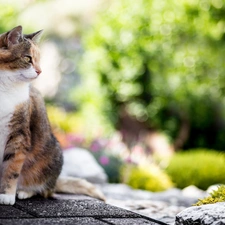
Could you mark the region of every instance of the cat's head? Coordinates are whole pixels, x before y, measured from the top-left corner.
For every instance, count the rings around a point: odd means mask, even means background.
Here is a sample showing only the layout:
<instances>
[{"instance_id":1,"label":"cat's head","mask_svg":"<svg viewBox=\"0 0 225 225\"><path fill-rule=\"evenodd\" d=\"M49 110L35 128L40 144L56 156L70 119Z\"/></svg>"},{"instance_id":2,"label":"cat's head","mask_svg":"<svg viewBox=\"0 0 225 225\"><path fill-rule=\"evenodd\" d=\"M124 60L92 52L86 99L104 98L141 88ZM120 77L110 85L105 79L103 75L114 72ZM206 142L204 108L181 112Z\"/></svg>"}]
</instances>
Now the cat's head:
<instances>
[{"instance_id":1,"label":"cat's head","mask_svg":"<svg viewBox=\"0 0 225 225\"><path fill-rule=\"evenodd\" d=\"M40 63L40 54L39 49L36 44L42 32L43 31L39 31L28 35L23 35L22 30L22 26L18 26L7 32L0 35L0 79L8 83L9 81L14 82L29 82L34 79L38 77L41 72Z\"/></svg>"}]
</instances>

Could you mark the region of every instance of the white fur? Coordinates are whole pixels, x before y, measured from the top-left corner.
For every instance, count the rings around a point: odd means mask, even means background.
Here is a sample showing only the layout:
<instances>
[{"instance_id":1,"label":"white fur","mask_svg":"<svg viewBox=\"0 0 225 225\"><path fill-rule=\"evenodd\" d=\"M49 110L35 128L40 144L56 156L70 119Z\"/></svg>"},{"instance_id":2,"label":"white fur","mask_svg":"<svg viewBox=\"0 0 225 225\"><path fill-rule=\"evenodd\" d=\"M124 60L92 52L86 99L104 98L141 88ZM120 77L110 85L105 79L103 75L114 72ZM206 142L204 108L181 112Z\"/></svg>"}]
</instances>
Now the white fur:
<instances>
[{"instance_id":1,"label":"white fur","mask_svg":"<svg viewBox=\"0 0 225 225\"><path fill-rule=\"evenodd\" d=\"M32 79L36 76L37 76L36 72L31 68L27 70L23 70L11 71L0 70L0 168L1 168L5 146L9 132L8 124L15 110L16 106L28 100L29 98L29 83L30 79Z\"/></svg>"},{"instance_id":2,"label":"white fur","mask_svg":"<svg viewBox=\"0 0 225 225\"><path fill-rule=\"evenodd\" d=\"M16 196L12 194L0 194L0 204L7 205L14 205L15 204L15 200Z\"/></svg>"},{"instance_id":3,"label":"white fur","mask_svg":"<svg viewBox=\"0 0 225 225\"><path fill-rule=\"evenodd\" d=\"M18 198L21 199L26 199L31 197L35 195L35 193L31 191L31 192L22 191L18 191L17 194Z\"/></svg>"},{"instance_id":4,"label":"white fur","mask_svg":"<svg viewBox=\"0 0 225 225\"><path fill-rule=\"evenodd\" d=\"M33 66L29 66L31 67L27 69L20 69L12 71L8 70L0 70L0 89L5 88L10 88L13 84L17 84L25 82L29 82L34 79L37 78L38 75Z\"/></svg>"}]
</instances>

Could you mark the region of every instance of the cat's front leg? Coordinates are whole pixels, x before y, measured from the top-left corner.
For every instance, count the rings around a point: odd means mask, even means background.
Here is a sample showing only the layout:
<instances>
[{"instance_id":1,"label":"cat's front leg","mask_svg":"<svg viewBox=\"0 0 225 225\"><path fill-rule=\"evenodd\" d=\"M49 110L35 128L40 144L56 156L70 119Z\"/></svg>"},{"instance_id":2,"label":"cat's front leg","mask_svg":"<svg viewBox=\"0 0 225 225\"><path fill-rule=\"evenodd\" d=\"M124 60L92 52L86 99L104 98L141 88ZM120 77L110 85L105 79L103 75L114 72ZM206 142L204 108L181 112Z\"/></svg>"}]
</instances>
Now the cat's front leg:
<instances>
[{"instance_id":1,"label":"cat's front leg","mask_svg":"<svg viewBox=\"0 0 225 225\"><path fill-rule=\"evenodd\" d=\"M16 151L16 152L6 156L8 156L9 157L4 157L2 172L2 177L0 183L0 204L8 205L12 205L15 203L16 195L17 184L20 173L25 159L25 154L21 151Z\"/></svg>"}]
</instances>

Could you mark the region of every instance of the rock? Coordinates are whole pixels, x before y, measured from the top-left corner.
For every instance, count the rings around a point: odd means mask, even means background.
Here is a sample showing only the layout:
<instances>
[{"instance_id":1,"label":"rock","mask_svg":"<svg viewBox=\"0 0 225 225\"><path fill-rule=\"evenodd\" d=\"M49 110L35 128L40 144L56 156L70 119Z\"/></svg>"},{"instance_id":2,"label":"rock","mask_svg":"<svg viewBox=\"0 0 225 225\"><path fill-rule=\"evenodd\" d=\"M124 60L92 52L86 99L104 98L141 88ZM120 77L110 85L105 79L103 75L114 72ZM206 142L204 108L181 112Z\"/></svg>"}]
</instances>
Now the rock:
<instances>
[{"instance_id":1,"label":"rock","mask_svg":"<svg viewBox=\"0 0 225 225\"><path fill-rule=\"evenodd\" d=\"M80 148L71 148L63 151L64 163L63 168L61 174L63 176L70 176L74 177L83 178L89 181L89 182L102 184L107 182L107 176L103 169L97 162L93 156L87 150Z\"/></svg>"},{"instance_id":2,"label":"rock","mask_svg":"<svg viewBox=\"0 0 225 225\"><path fill-rule=\"evenodd\" d=\"M192 224L199 225L225 225L225 213L224 215L225 207L225 202L220 202L222 203L209 204L200 206L196 206L188 208L179 213L176 217L176 220L175 225L194 225Z\"/></svg>"},{"instance_id":3,"label":"rock","mask_svg":"<svg viewBox=\"0 0 225 225\"><path fill-rule=\"evenodd\" d=\"M219 186L223 184L216 184L214 185L209 186L207 190L206 191L208 194L209 195L214 191L216 191L219 187Z\"/></svg>"},{"instance_id":4,"label":"rock","mask_svg":"<svg viewBox=\"0 0 225 225\"><path fill-rule=\"evenodd\" d=\"M201 199L205 198L208 194L204 191L200 189L193 185L191 185L187 187L182 190L182 192L183 196L188 197L199 199Z\"/></svg>"}]
</instances>

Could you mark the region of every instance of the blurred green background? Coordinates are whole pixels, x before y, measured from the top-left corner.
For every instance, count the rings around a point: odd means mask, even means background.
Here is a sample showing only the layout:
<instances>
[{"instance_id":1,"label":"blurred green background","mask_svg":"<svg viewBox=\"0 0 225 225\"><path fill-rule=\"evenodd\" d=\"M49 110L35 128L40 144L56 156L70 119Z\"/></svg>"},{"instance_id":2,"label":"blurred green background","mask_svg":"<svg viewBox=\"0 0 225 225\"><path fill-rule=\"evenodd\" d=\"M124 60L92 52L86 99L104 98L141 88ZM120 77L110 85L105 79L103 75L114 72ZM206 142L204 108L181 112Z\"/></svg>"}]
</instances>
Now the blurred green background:
<instances>
[{"instance_id":1,"label":"blurred green background","mask_svg":"<svg viewBox=\"0 0 225 225\"><path fill-rule=\"evenodd\" d=\"M222 154L225 149L225 6L224 0L140 0L136 1L124 0L35 0L0 0L0 33L5 32L17 25L22 25L25 33L33 32L41 29L45 30L40 46L42 53L42 75L34 84L42 93L46 101L50 119L55 132L63 147L81 146L92 150L93 144L98 143L97 151L105 152L95 157L101 158L104 153L116 164L109 171L115 170L114 177L111 181L118 182L122 179L128 180L121 175L120 168L129 161L138 165L147 160L156 163L163 171L170 163L179 164L176 160L164 160L165 156L169 159L176 152L191 149L204 149L204 154L208 154L210 148ZM201 161L203 157L193 155L193 159ZM225 182L222 177L221 180L214 180L210 183ZM203 184L198 187L207 188ZM188 184L193 184L191 178ZM141 174L137 170L134 174ZM172 179L176 186L176 180Z\"/></svg>"}]
</instances>

